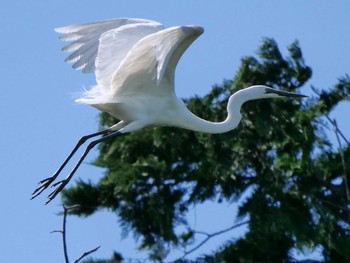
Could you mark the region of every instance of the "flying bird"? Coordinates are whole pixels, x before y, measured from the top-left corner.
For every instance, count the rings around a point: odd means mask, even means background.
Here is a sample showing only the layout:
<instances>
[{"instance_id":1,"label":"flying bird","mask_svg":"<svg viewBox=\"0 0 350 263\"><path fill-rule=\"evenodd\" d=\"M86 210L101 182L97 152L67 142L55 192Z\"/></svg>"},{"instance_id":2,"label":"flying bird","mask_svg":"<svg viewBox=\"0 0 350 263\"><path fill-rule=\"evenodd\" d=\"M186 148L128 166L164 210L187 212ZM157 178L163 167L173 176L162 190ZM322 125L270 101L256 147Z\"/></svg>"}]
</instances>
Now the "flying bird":
<instances>
[{"instance_id":1,"label":"flying bird","mask_svg":"<svg viewBox=\"0 0 350 263\"><path fill-rule=\"evenodd\" d=\"M83 136L63 163L53 175L39 182L39 186L32 194L33 199L51 185L56 188L48 195L48 204L63 189L73 176L91 149L100 142L114 138L120 135L136 131L148 126L173 126L204 133L223 133L235 129L241 120L240 108L245 101L267 98L291 97L298 98L307 96L273 89L263 85L257 85L242 89L230 96L227 106L227 118L221 122L212 122L204 120L190 112L183 101L176 96L174 88L174 78L176 66L181 56L194 40L200 36L204 31L202 27L193 25L165 28L162 24L150 20L131 18L116 19L57 28L61 40L71 42L61 50L72 53L64 60L68 63L73 63L72 67L85 73L95 73L97 84L89 90L84 91L82 95L76 102L90 105L101 111L108 113L120 121L107 129ZM74 154L87 140L98 136L102 136L90 142L77 163L67 177L60 181L53 183Z\"/></svg>"}]
</instances>

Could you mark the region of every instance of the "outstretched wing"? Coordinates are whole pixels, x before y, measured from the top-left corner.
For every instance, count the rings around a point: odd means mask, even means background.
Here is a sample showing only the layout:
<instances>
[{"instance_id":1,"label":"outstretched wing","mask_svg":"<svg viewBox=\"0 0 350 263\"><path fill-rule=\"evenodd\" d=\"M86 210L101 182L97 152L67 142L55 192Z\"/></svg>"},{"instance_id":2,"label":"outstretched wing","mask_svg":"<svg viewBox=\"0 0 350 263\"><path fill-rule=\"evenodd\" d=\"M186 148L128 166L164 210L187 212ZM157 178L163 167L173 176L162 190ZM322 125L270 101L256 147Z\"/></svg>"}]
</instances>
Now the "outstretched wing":
<instances>
[{"instance_id":1,"label":"outstretched wing","mask_svg":"<svg viewBox=\"0 0 350 263\"><path fill-rule=\"evenodd\" d=\"M114 75L122 61L127 55L132 48L139 40L148 35L163 29L162 25L156 22L152 23L146 22L148 23L143 23L127 24L117 28L108 31L102 34L100 38L97 55L95 63L96 70L95 70L97 85L104 90L109 90L112 77Z\"/></svg>"},{"instance_id":2,"label":"outstretched wing","mask_svg":"<svg viewBox=\"0 0 350 263\"><path fill-rule=\"evenodd\" d=\"M179 27L171 27L149 35L143 38L136 43L128 53L126 57L121 63L111 82L113 92L115 97L144 95L147 96L156 96L164 94L174 93L173 87L174 83L174 76L175 68L181 56L184 52L197 37L203 33L203 28L198 26L183 26ZM163 82L164 85L158 85Z\"/></svg>"},{"instance_id":3,"label":"outstretched wing","mask_svg":"<svg viewBox=\"0 0 350 263\"><path fill-rule=\"evenodd\" d=\"M62 48L63 51L72 52L64 61L68 63L73 63L73 68L80 70L84 73L91 73L96 71L96 59L100 53L99 48L100 40L101 36L104 40L102 56L106 57L106 54L110 54L109 61L113 60L113 54L116 53L120 58L120 54L118 50L108 50L110 46L112 47L117 47L122 49L122 54L126 54L132 46L131 44L127 45L127 46L108 44L108 41L112 41L112 33L111 33L104 37L102 36L105 34L111 30L116 30L125 26L135 24L133 25L141 24L139 25L151 24L161 26L159 23L150 20L130 18L122 18L120 19L116 19L98 22L68 26L54 29L61 34L60 39L64 41L71 41L73 42ZM143 34L136 34L133 38L134 41L139 35L139 39L143 37ZM101 67L106 67L106 64L100 63ZM117 37L116 31L113 36ZM143 30L142 26L139 33ZM115 66L116 62L112 65ZM120 59L118 60L120 64Z\"/></svg>"}]
</instances>

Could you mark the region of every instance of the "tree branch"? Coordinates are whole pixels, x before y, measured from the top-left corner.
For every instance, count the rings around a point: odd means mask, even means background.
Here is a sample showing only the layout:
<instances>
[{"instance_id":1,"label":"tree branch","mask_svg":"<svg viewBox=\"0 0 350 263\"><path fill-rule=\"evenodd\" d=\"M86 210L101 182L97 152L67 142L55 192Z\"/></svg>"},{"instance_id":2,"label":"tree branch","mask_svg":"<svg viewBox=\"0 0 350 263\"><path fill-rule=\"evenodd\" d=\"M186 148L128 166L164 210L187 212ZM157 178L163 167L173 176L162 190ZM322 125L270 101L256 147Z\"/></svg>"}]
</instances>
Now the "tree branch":
<instances>
[{"instance_id":1,"label":"tree branch","mask_svg":"<svg viewBox=\"0 0 350 263\"><path fill-rule=\"evenodd\" d=\"M348 181L347 176L347 172L345 159L344 154L344 150L339 137L340 132L338 128L336 120L334 119L335 120L330 120L334 128L334 130L336 137L338 143L341 160L343 171L343 176L345 190L347 201L347 206L349 209L350 203L350 193ZM350 221L350 214L348 211L348 218Z\"/></svg>"},{"instance_id":2,"label":"tree branch","mask_svg":"<svg viewBox=\"0 0 350 263\"><path fill-rule=\"evenodd\" d=\"M331 119L328 114L324 114L324 115L328 121L332 124L334 132L335 133L339 149L339 154L340 154L343 171L343 176L346 198L347 201L348 219L350 222L350 211L349 213L350 205L350 192L348 180L348 174L346 166L345 158L344 153L344 149L341 142L340 137L341 137L348 146L350 146L350 142L348 140L339 128L335 119ZM320 96L320 93L313 87L311 87L314 93Z\"/></svg>"},{"instance_id":3,"label":"tree branch","mask_svg":"<svg viewBox=\"0 0 350 263\"><path fill-rule=\"evenodd\" d=\"M66 238L66 219L69 211L79 207L79 205L75 205L68 207L62 205L63 209L63 221L62 230L55 230L50 233L61 233L62 235L63 249L64 253L65 263L70 263L68 255L67 243ZM77 263L82 259L92 253L96 251L101 247L99 246L91 250L84 252L83 255L73 262L76 263Z\"/></svg>"},{"instance_id":4,"label":"tree branch","mask_svg":"<svg viewBox=\"0 0 350 263\"><path fill-rule=\"evenodd\" d=\"M73 262L76 263L77 263L82 259L92 253L96 251L101 247L99 246L91 250L84 252L83 255Z\"/></svg>"},{"instance_id":5,"label":"tree branch","mask_svg":"<svg viewBox=\"0 0 350 263\"><path fill-rule=\"evenodd\" d=\"M350 142L348 140L340 130L337 125L334 125L332 120L329 116L328 114L324 114L324 115L331 124L332 124L336 131L336 133L338 133L347 144L349 146L350 146ZM320 92L315 88L312 85L311 87L312 91L317 95L320 96Z\"/></svg>"},{"instance_id":6,"label":"tree branch","mask_svg":"<svg viewBox=\"0 0 350 263\"><path fill-rule=\"evenodd\" d=\"M184 251L182 256L175 260L170 262L175 262L184 258L185 257L198 249L211 239L211 238L216 236L230 231L236 228L246 224L250 222L249 221L246 221L239 223L223 230L218 231L210 234L205 232L199 231L194 231L194 234L201 234L206 236L206 238L201 242L197 245L191 249L187 251Z\"/></svg>"},{"instance_id":7,"label":"tree branch","mask_svg":"<svg viewBox=\"0 0 350 263\"><path fill-rule=\"evenodd\" d=\"M340 143L340 140L339 135L341 136L343 140L347 143L348 146L350 146L350 143L338 127L335 120L332 120L326 113L325 116L329 122L333 125L333 129L334 128L338 143ZM341 147L341 144L340 145Z\"/></svg>"}]
</instances>

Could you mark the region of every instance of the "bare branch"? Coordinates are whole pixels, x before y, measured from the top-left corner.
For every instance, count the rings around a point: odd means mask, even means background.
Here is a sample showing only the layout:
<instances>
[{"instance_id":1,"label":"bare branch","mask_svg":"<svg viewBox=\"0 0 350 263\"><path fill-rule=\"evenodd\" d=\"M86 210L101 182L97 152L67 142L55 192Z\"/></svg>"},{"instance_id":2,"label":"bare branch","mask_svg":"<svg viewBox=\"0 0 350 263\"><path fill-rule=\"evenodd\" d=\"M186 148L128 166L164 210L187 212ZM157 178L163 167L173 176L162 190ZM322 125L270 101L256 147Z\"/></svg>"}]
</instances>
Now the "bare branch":
<instances>
[{"instance_id":1,"label":"bare branch","mask_svg":"<svg viewBox=\"0 0 350 263\"><path fill-rule=\"evenodd\" d=\"M62 234L62 238L63 246L64 253L65 263L69 263L71 261L69 261L67 245L66 236L66 219L69 211L79 207L79 205L75 205L68 207L62 205L63 209L63 221L62 230L55 230L50 233L58 233ZM92 253L96 251L101 247L99 245L98 247L83 253L83 255L73 262L76 263L77 263L82 259Z\"/></svg>"},{"instance_id":2,"label":"bare branch","mask_svg":"<svg viewBox=\"0 0 350 263\"><path fill-rule=\"evenodd\" d=\"M66 236L66 220L69 209L70 208L67 208L63 205L64 212L63 217L63 225L61 233L62 233L63 246L65 261L67 263L69 263L68 253L67 249Z\"/></svg>"},{"instance_id":3,"label":"bare branch","mask_svg":"<svg viewBox=\"0 0 350 263\"><path fill-rule=\"evenodd\" d=\"M53 230L55 231L51 231L50 234L55 233L61 233L62 235L63 231L61 230Z\"/></svg>"},{"instance_id":4,"label":"bare branch","mask_svg":"<svg viewBox=\"0 0 350 263\"><path fill-rule=\"evenodd\" d=\"M77 263L82 259L92 253L96 251L101 247L99 246L91 250L84 252L83 255L73 262L76 263Z\"/></svg>"},{"instance_id":5,"label":"bare branch","mask_svg":"<svg viewBox=\"0 0 350 263\"><path fill-rule=\"evenodd\" d=\"M341 136L344 141L345 141L348 146L350 146L350 143L338 127L335 120L332 120L326 113L325 116L330 123L332 124L335 131L335 135L336 133L338 143L340 143L339 135Z\"/></svg>"},{"instance_id":6,"label":"bare branch","mask_svg":"<svg viewBox=\"0 0 350 263\"><path fill-rule=\"evenodd\" d=\"M324 203L336 208L347 212L350 213L350 208L339 205L331 202L325 199L310 195L311 194L303 191L298 191L298 193L302 194L311 198L322 203Z\"/></svg>"},{"instance_id":7,"label":"bare branch","mask_svg":"<svg viewBox=\"0 0 350 263\"><path fill-rule=\"evenodd\" d=\"M347 206L349 209L350 201L350 193L348 181L347 176L347 172L345 159L344 154L344 150L339 137L340 132L338 128L336 120L334 119L335 120L330 120L334 128L334 130L336 137L338 143L341 160L343 171L343 176L345 190L347 201ZM350 214L348 211L348 218L350 221Z\"/></svg>"},{"instance_id":8,"label":"bare branch","mask_svg":"<svg viewBox=\"0 0 350 263\"><path fill-rule=\"evenodd\" d=\"M210 234L202 231L194 231L194 234L201 234L206 236L206 238L201 242L197 245L195 246L191 249L182 253L184 253L181 257L171 262L175 262L184 258L185 257L198 249L211 239L211 238L221 234L225 233L243 225L244 225L250 222L249 221L245 221L238 224L232 226L223 230L216 232Z\"/></svg>"},{"instance_id":9,"label":"bare branch","mask_svg":"<svg viewBox=\"0 0 350 263\"><path fill-rule=\"evenodd\" d=\"M338 134L337 136L340 135L344 141L345 141L348 146L350 146L350 142L349 141L344 135L338 127L336 124L335 126L332 120L329 116L328 114L324 114L324 115L330 123L331 123ZM311 86L312 91L317 95L320 96L320 93L315 87Z\"/></svg>"}]
</instances>

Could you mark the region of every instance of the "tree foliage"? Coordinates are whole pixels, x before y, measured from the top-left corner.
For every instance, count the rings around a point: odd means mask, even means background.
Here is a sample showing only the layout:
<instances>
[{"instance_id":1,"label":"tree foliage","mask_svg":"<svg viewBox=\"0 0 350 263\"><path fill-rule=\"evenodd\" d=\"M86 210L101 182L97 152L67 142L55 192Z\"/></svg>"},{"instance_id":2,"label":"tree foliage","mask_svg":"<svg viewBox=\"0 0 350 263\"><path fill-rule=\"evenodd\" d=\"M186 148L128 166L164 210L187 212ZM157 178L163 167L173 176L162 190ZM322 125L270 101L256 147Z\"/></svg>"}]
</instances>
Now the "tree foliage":
<instances>
[{"instance_id":1,"label":"tree foliage","mask_svg":"<svg viewBox=\"0 0 350 263\"><path fill-rule=\"evenodd\" d=\"M171 248L187 246L195 242L196 232L186 221L186 214L193 205L209 200L224 200L233 203L245 194L245 198L240 202L237 218L232 218L232 222L248 219L248 230L244 236L237 239L232 231L232 239L228 240L215 251L195 260L205 262L293 262L291 251L321 247L325 261L350 262L350 237L349 229L350 217L348 187L345 177L349 175L349 145L333 146L326 135L326 117L341 102L349 99L350 80L346 75L333 87L303 101L282 99L278 100L259 100L245 103L242 110L243 118L238 128L228 133L215 135L199 133L170 127L150 128L108 141L100 145L100 154L94 164L107 169L104 177L96 184L79 180L77 185L62 192L64 205L80 204L80 209L73 211L78 215L89 215L103 208L108 208L119 216L122 227L127 231L132 231L140 241L140 249L149 250L150 260L163 261ZM193 97L186 100L189 109L200 117L213 121L221 121L226 118L226 105L228 97L237 90L255 84L264 84L277 89L302 92L311 76L311 68L305 64L298 42L292 43L288 48L288 57L283 57L274 39L264 39L256 57L244 57L234 79L213 87L210 93L202 97ZM110 126L118 121L103 112L100 117L100 127ZM182 226L183 232L176 230L178 226Z\"/></svg>"}]
</instances>

